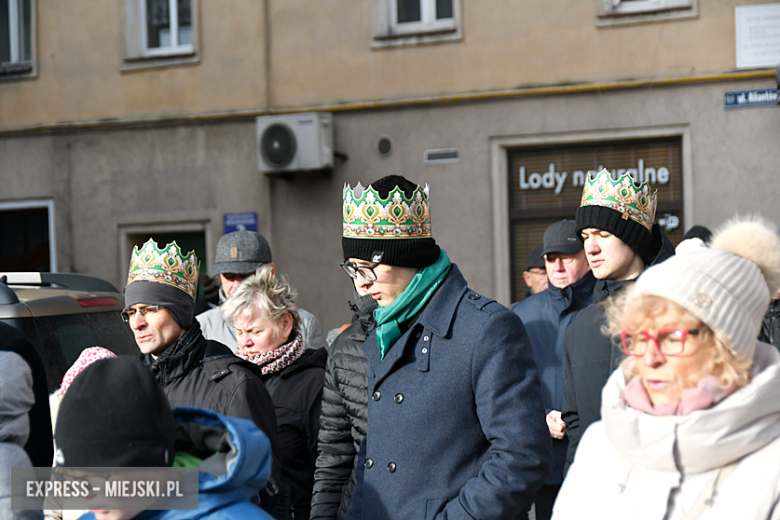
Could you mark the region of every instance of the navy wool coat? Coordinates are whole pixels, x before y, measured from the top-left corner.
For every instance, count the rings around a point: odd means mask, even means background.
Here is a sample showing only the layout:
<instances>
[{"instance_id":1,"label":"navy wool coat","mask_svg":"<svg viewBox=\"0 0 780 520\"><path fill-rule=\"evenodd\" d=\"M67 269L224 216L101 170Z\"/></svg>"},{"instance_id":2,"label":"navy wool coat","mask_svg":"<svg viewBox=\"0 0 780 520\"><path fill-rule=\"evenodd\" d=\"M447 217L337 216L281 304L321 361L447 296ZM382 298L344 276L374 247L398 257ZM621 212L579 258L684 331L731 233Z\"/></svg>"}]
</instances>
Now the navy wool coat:
<instances>
[{"instance_id":1,"label":"navy wool coat","mask_svg":"<svg viewBox=\"0 0 780 520\"><path fill-rule=\"evenodd\" d=\"M527 335L520 319L507 308L470 290L456 265L415 321L381 361L375 332L363 344L368 360L368 431L359 455L356 487L346 518L370 520L397 519L513 519L520 510L528 506L548 473L551 454L551 444L537 370Z\"/></svg>"},{"instance_id":2,"label":"navy wool coat","mask_svg":"<svg viewBox=\"0 0 780 520\"><path fill-rule=\"evenodd\" d=\"M550 284L547 290L529 297L515 305L512 309L522 320L526 328L539 370L546 413L556 410L561 411L563 407L563 395L565 379L564 338L566 330L577 316L590 305L593 291L596 280L589 270L582 279L562 289ZM550 472L545 483L549 485L562 484L568 444L568 440L565 436L562 440L553 439L553 456Z\"/></svg>"}]
</instances>

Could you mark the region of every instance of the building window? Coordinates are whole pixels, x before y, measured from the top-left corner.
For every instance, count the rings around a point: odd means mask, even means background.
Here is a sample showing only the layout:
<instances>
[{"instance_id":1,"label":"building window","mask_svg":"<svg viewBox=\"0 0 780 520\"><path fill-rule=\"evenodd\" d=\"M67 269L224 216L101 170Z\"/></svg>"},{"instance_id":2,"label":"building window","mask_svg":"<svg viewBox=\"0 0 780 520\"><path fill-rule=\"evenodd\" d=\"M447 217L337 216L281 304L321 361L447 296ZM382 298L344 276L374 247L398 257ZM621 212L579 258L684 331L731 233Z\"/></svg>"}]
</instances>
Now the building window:
<instances>
[{"instance_id":1,"label":"building window","mask_svg":"<svg viewBox=\"0 0 780 520\"><path fill-rule=\"evenodd\" d=\"M460 0L379 0L376 19L377 25L374 37L374 46L386 46L415 44L437 42L462 39L460 24Z\"/></svg>"},{"instance_id":2,"label":"building window","mask_svg":"<svg viewBox=\"0 0 780 520\"><path fill-rule=\"evenodd\" d=\"M145 40L145 51L147 55L179 53L192 53L191 24L191 6L189 0L145 0L144 18Z\"/></svg>"},{"instance_id":3,"label":"building window","mask_svg":"<svg viewBox=\"0 0 780 520\"><path fill-rule=\"evenodd\" d=\"M0 0L0 76L11 74L28 72L32 70L32 13L30 0Z\"/></svg>"},{"instance_id":4,"label":"building window","mask_svg":"<svg viewBox=\"0 0 780 520\"><path fill-rule=\"evenodd\" d=\"M691 0L605 0L605 10L609 12L622 14L641 13L673 9L686 9L691 7Z\"/></svg>"},{"instance_id":5,"label":"building window","mask_svg":"<svg viewBox=\"0 0 780 520\"><path fill-rule=\"evenodd\" d=\"M694 17L698 15L697 6L697 0L597 0L604 4L598 16L601 23L598 25L618 25L630 23L637 23L669 20Z\"/></svg>"},{"instance_id":6,"label":"building window","mask_svg":"<svg viewBox=\"0 0 780 520\"><path fill-rule=\"evenodd\" d=\"M126 0L126 53L125 60L131 64L128 68L155 66L159 64L166 65L178 62L190 62L197 58L196 16L197 12L197 0Z\"/></svg>"},{"instance_id":7,"label":"building window","mask_svg":"<svg viewBox=\"0 0 780 520\"><path fill-rule=\"evenodd\" d=\"M57 272L56 246L54 233L53 200L37 201L0 202L0 272L32 271L51 272Z\"/></svg>"},{"instance_id":8,"label":"building window","mask_svg":"<svg viewBox=\"0 0 780 520\"><path fill-rule=\"evenodd\" d=\"M429 32L439 30L454 30L454 25L452 0L391 0L390 3L393 29L397 33L412 33Z\"/></svg>"}]
</instances>

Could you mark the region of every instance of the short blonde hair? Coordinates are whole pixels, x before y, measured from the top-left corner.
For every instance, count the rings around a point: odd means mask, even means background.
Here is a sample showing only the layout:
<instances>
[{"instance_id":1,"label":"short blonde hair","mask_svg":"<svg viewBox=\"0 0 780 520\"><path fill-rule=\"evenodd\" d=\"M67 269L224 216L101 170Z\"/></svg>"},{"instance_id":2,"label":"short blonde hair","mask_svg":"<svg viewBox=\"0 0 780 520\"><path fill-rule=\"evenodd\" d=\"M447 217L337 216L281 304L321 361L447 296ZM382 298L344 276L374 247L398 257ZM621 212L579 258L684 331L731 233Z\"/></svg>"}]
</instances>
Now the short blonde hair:
<instances>
[{"instance_id":1,"label":"short blonde hair","mask_svg":"<svg viewBox=\"0 0 780 520\"><path fill-rule=\"evenodd\" d=\"M260 309L263 313L273 324L274 330L278 335L281 331L282 318L289 313L293 319L293 329L292 336L301 331L301 320L295 300L297 294L285 276L275 276L272 264L264 264L254 273L241 282L222 306L221 311L225 321L232 322L236 317L249 311L254 307Z\"/></svg>"},{"instance_id":2,"label":"short blonde hair","mask_svg":"<svg viewBox=\"0 0 780 520\"><path fill-rule=\"evenodd\" d=\"M718 377L721 388L742 387L748 384L752 377L752 359L738 357L726 336L715 331L700 319L678 304L668 299L653 295L643 295L632 298L629 289L618 296L609 300L606 305L607 322L602 329L603 333L613 338L613 346L623 352L619 335L624 330L643 330L652 327L657 319L671 309L676 310L680 316L679 327L700 330L697 340L712 347L710 356L702 368L703 372ZM632 356L626 356L620 366L627 381L637 375L636 358Z\"/></svg>"}]
</instances>

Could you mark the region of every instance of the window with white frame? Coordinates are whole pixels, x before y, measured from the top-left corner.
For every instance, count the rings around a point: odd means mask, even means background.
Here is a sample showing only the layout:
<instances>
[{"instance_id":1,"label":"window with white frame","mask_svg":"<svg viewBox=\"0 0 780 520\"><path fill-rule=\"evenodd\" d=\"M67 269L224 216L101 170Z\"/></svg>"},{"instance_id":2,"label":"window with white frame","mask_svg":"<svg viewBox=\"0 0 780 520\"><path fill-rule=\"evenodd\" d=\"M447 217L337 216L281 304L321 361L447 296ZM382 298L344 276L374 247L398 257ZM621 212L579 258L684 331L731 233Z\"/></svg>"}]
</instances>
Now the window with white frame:
<instances>
[{"instance_id":1,"label":"window with white frame","mask_svg":"<svg viewBox=\"0 0 780 520\"><path fill-rule=\"evenodd\" d=\"M460 38L460 0L378 0L377 29L374 39L379 41L398 40L402 43L424 43L428 41L437 41Z\"/></svg>"},{"instance_id":2,"label":"window with white frame","mask_svg":"<svg viewBox=\"0 0 780 520\"><path fill-rule=\"evenodd\" d=\"M621 14L644 13L677 9L687 9L691 7L691 0L604 0L604 4L605 14L612 13Z\"/></svg>"},{"instance_id":3,"label":"window with white frame","mask_svg":"<svg viewBox=\"0 0 780 520\"><path fill-rule=\"evenodd\" d=\"M145 46L146 54L192 52L192 46L191 5L189 0L144 0L145 6L144 13Z\"/></svg>"},{"instance_id":4,"label":"window with white frame","mask_svg":"<svg viewBox=\"0 0 780 520\"><path fill-rule=\"evenodd\" d=\"M439 29L454 29L453 8L453 0L391 0L391 22L396 32L402 33L417 32L427 32Z\"/></svg>"},{"instance_id":5,"label":"window with white frame","mask_svg":"<svg viewBox=\"0 0 780 520\"><path fill-rule=\"evenodd\" d=\"M7 72L20 65L30 65L32 52L31 45L32 40L31 36L32 28L31 0L0 0L0 73Z\"/></svg>"},{"instance_id":6,"label":"window with white frame","mask_svg":"<svg viewBox=\"0 0 780 520\"><path fill-rule=\"evenodd\" d=\"M601 6L598 10L597 25L602 26L668 21L687 18L694 18L698 16L698 0L594 0Z\"/></svg>"},{"instance_id":7,"label":"window with white frame","mask_svg":"<svg viewBox=\"0 0 780 520\"><path fill-rule=\"evenodd\" d=\"M196 52L195 18L197 11L197 0L126 0L126 60L158 60L168 58L192 57Z\"/></svg>"}]
</instances>

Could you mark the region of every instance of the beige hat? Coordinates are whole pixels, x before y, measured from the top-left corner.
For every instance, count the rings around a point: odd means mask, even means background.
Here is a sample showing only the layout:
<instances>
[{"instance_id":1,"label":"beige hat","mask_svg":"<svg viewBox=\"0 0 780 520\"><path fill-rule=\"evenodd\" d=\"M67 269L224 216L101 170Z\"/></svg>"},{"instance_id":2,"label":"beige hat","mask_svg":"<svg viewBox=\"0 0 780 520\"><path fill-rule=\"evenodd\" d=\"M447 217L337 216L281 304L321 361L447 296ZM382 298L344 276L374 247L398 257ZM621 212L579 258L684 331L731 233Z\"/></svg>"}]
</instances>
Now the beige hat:
<instances>
[{"instance_id":1,"label":"beige hat","mask_svg":"<svg viewBox=\"0 0 780 520\"><path fill-rule=\"evenodd\" d=\"M638 279L628 300L644 295L656 295L675 302L696 316L715 331L724 335L730 342L738 357L752 359L763 317L770 302L770 296L780 288L780 236L775 225L758 217L736 218L725 224L713 237L710 248L699 248L682 252L657 265L648 268Z\"/></svg>"}]
</instances>

